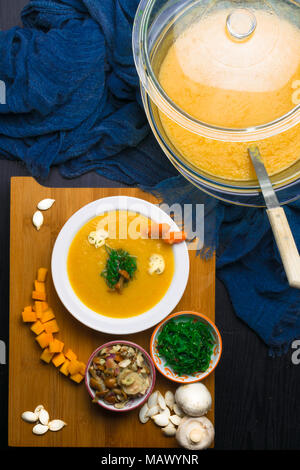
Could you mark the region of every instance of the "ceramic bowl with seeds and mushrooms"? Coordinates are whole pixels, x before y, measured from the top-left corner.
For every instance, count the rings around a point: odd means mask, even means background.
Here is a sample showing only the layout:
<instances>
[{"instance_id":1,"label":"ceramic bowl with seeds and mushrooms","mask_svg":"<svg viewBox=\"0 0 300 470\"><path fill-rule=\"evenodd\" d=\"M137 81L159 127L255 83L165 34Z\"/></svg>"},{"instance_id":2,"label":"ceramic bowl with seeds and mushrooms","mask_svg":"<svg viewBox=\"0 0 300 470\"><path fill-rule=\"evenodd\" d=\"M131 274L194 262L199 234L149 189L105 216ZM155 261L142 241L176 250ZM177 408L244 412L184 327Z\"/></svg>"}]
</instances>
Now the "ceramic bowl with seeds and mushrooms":
<instances>
[{"instance_id":1,"label":"ceramic bowl with seeds and mushrooms","mask_svg":"<svg viewBox=\"0 0 300 470\"><path fill-rule=\"evenodd\" d=\"M87 389L94 403L98 404L107 409L114 411L128 411L140 406L148 399L155 385L155 368L152 359L144 349L134 343L126 341L114 341L100 346L91 356L88 362L85 379Z\"/></svg>"}]
</instances>

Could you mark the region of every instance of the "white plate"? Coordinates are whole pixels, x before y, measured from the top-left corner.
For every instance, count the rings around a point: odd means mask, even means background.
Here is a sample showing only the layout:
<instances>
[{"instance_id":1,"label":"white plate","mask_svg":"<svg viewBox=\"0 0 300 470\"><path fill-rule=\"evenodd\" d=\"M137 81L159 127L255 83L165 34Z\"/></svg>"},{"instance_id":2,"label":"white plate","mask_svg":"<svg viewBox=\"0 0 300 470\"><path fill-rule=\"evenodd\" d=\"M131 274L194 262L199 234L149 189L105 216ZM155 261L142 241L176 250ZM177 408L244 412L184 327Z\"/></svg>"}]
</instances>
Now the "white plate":
<instances>
[{"instance_id":1,"label":"white plate","mask_svg":"<svg viewBox=\"0 0 300 470\"><path fill-rule=\"evenodd\" d=\"M86 306L76 295L69 281L67 270L67 259L70 245L79 229L90 220L108 211L117 210L125 210L137 212L159 223L168 223L173 231L179 230L174 221L163 211L157 206L138 198L123 196L115 196L97 200L83 207L70 217L61 230L57 238L53 249L51 265L53 281L57 293L67 310L79 321L92 329L106 333L118 335L135 333L149 328L158 323L172 312L180 300L185 290L189 274L189 259L187 247L185 242L173 246L175 265L173 278L168 290L159 303L149 310L139 315L129 318L113 318L99 314Z\"/></svg>"}]
</instances>

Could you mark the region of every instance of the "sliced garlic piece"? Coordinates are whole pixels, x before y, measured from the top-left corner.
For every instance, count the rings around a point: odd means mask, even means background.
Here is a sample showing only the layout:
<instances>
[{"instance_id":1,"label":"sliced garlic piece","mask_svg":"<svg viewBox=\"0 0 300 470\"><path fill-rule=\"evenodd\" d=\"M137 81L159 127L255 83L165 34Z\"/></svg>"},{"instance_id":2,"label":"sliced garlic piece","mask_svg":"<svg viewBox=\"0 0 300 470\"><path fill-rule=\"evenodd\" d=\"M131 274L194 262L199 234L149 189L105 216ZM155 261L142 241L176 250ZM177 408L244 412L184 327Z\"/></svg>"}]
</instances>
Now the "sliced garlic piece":
<instances>
[{"instance_id":1,"label":"sliced garlic piece","mask_svg":"<svg viewBox=\"0 0 300 470\"><path fill-rule=\"evenodd\" d=\"M44 408L40 410L38 417L39 420L42 425L48 425L49 421L49 414Z\"/></svg>"},{"instance_id":2,"label":"sliced garlic piece","mask_svg":"<svg viewBox=\"0 0 300 470\"><path fill-rule=\"evenodd\" d=\"M158 254L152 254L149 259L149 265L148 272L150 275L157 274L161 274L164 272L165 268L165 262L163 256L162 256Z\"/></svg>"},{"instance_id":3,"label":"sliced garlic piece","mask_svg":"<svg viewBox=\"0 0 300 470\"><path fill-rule=\"evenodd\" d=\"M171 437L175 435L176 433L176 429L174 425L170 423L165 427L163 428L162 429L163 434L169 437Z\"/></svg>"},{"instance_id":4,"label":"sliced garlic piece","mask_svg":"<svg viewBox=\"0 0 300 470\"><path fill-rule=\"evenodd\" d=\"M131 361L130 359L126 359L120 362L119 363L119 367L124 368L126 368L129 364L130 366Z\"/></svg>"},{"instance_id":5,"label":"sliced garlic piece","mask_svg":"<svg viewBox=\"0 0 300 470\"><path fill-rule=\"evenodd\" d=\"M44 219L43 215L40 211L36 211L33 216L33 217L32 221L34 226L35 226L38 231L42 225L44 221Z\"/></svg>"},{"instance_id":6,"label":"sliced garlic piece","mask_svg":"<svg viewBox=\"0 0 300 470\"><path fill-rule=\"evenodd\" d=\"M174 424L175 426L179 426L181 422L181 418L178 415L174 414L176 415L171 415L169 418L169 419L173 425Z\"/></svg>"},{"instance_id":7,"label":"sliced garlic piece","mask_svg":"<svg viewBox=\"0 0 300 470\"><path fill-rule=\"evenodd\" d=\"M156 392L152 393L149 398L147 403L149 408L153 407L153 406L157 405L158 394L157 390Z\"/></svg>"},{"instance_id":8,"label":"sliced garlic piece","mask_svg":"<svg viewBox=\"0 0 300 470\"><path fill-rule=\"evenodd\" d=\"M166 410L166 403L164 397L160 394L162 393L158 393L158 404L161 409L162 410Z\"/></svg>"},{"instance_id":9,"label":"sliced garlic piece","mask_svg":"<svg viewBox=\"0 0 300 470\"><path fill-rule=\"evenodd\" d=\"M139 418L140 422L144 424L149 420L148 411L148 406L146 402L141 408L139 412Z\"/></svg>"},{"instance_id":10,"label":"sliced garlic piece","mask_svg":"<svg viewBox=\"0 0 300 470\"><path fill-rule=\"evenodd\" d=\"M153 420L155 423L157 425L161 427L166 427L169 423L169 418L167 414L163 412L163 413L158 414L154 416L153 415Z\"/></svg>"},{"instance_id":11,"label":"sliced garlic piece","mask_svg":"<svg viewBox=\"0 0 300 470\"><path fill-rule=\"evenodd\" d=\"M23 412L21 416L23 420L27 422L32 423L36 422L38 419L38 414L34 412L28 411L24 412Z\"/></svg>"},{"instance_id":12,"label":"sliced garlic piece","mask_svg":"<svg viewBox=\"0 0 300 470\"><path fill-rule=\"evenodd\" d=\"M167 406L172 410L174 406L175 402L175 398L173 392L171 391L167 391L165 394L165 401Z\"/></svg>"},{"instance_id":13,"label":"sliced garlic piece","mask_svg":"<svg viewBox=\"0 0 300 470\"><path fill-rule=\"evenodd\" d=\"M33 427L33 428L32 432L37 435L41 435L45 434L48 430L49 429L47 425L37 424Z\"/></svg>"},{"instance_id":14,"label":"sliced garlic piece","mask_svg":"<svg viewBox=\"0 0 300 470\"><path fill-rule=\"evenodd\" d=\"M50 421L48 425L50 431L58 431L62 429L66 424L65 422L59 419L55 419L51 421Z\"/></svg>"},{"instance_id":15,"label":"sliced garlic piece","mask_svg":"<svg viewBox=\"0 0 300 470\"><path fill-rule=\"evenodd\" d=\"M43 211L47 210L51 208L55 201L54 199L47 198L42 200L37 204L37 208L40 210L44 210Z\"/></svg>"},{"instance_id":16,"label":"sliced garlic piece","mask_svg":"<svg viewBox=\"0 0 300 470\"><path fill-rule=\"evenodd\" d=\"M88 235L88 239L89 243L93 245L97 248L98 248L104 245L105 243L105 241L108 237L108 232L103 229L98 229L100 230L93 231Z\"/></svg>"}]
</instances>

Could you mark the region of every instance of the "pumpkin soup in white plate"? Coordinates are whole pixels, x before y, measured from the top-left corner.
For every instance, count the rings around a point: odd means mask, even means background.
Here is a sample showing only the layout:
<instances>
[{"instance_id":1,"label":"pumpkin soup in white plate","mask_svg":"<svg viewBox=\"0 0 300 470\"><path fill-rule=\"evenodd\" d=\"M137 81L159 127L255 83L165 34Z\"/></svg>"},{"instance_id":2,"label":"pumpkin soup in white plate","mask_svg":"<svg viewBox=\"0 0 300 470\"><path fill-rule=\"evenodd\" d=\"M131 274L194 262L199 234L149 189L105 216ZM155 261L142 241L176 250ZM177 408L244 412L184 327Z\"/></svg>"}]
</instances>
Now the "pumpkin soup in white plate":
<instances>
[{"instance_id":1,"label":"pumpkin soup in white plate","mask_svg":"<svg viewBox=\"0 0 300 470\"><path fill-rule=\"evenodd\" d=\"M68 259L68 275L74 291L83 303L96 312L115 318L125 318L138 315L148 310L160 301L170 286L174 271L174 258L172 246L167 244L161 239L154 239L142 237L151 220L143 215L128 211L113 211L94 218L86 223L75 236L69 250ZM158 273L150 269L151 260L154 254L159 255L164 261L164 270ZM92 241L100 234L97 240L99 246ZM99 242L102 236L103 243ZM121 286L119 282L121 278Z\"/></svg>"},{"instance_id":2,"label":"pumpkin soup in white plate","mask_svg":"<svg viewBox=\"0 0 300 470\"><path fill-rule=\"evenodd\" d=\"M53 282L58 296L68 311L79 321L89 327L102 332L117 335L131 334L145 330L157 324L175 308L184 293L189 278L189 256L184 232L180 232L179 228L169 215L158 206L142 199L128 196L113 196L96 200L82 207L69 218L59 232L53 248L51 265ZM122 223L105 225L105 215L110 219L122 219ZM158 238L153 230L153 226L158 228ZM123 224L123 217L127 214L127 222ZM150 233L149 238L149 224L151 220ZM147 231L141 230L146 225Z\"/></svg>"}]
</instances>

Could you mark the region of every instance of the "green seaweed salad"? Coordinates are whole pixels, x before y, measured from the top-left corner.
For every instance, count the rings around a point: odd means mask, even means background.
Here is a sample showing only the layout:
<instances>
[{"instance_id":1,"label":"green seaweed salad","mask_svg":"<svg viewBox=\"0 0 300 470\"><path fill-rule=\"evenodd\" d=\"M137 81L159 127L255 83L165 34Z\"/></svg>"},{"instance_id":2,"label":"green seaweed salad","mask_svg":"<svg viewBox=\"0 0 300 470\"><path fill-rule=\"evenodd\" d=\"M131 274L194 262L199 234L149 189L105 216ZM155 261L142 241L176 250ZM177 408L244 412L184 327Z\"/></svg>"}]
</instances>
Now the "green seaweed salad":
<instances>
[{"instance_id":1,"label":"green seaweed salad","mask_svg":"<svg viewBox=\"0 0 300 470\"><path fill-rule=\"evenodd\" d=\"M174 372L180 375L186 374L191 375L200 372L204 372L208 369L215 344L215 340L210 328L207 324L191 318L183 321L177 321L173 318L164 325L157 339L157 348L160 356L166 360L166 365L172 368Z\"/></svg>"}]
</instances>

